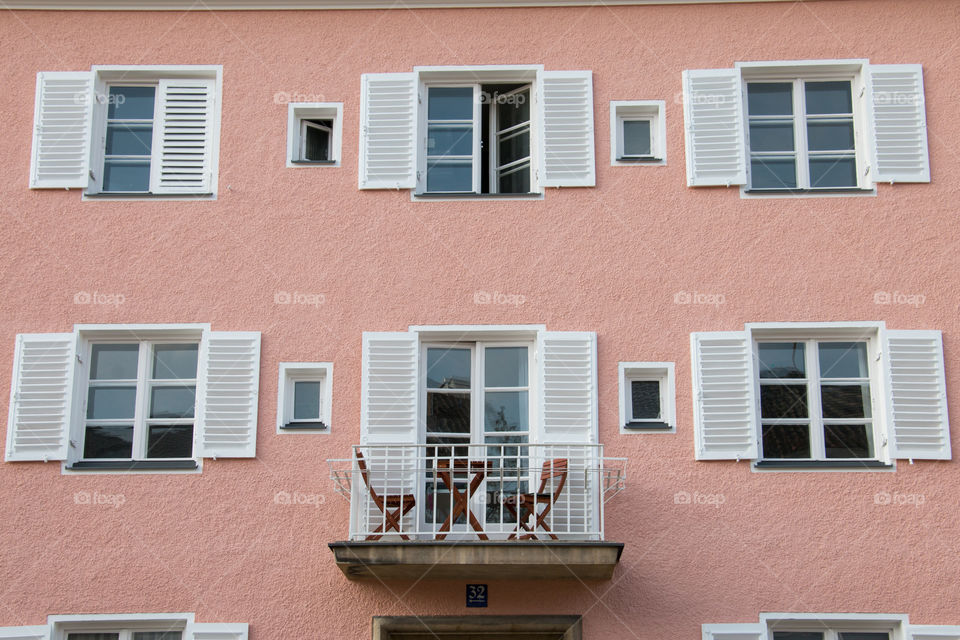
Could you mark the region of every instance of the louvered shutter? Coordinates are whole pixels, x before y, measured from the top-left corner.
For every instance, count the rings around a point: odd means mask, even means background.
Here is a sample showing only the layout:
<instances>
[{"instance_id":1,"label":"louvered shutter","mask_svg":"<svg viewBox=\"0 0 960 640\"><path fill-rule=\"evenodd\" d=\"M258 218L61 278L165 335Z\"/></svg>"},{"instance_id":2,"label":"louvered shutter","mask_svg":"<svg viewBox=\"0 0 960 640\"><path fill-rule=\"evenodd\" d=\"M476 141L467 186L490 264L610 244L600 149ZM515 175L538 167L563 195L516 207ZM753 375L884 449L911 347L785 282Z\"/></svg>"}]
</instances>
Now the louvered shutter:
<instances>
[{"instance_id":1,"label":"louvered shutter","mask_svg":"<svg viewBox=\"0 0 960 640\"><path fill-rule=\"evenodd\" d=\"M738 69L684 70L682 77L684 96L684 113L687 180L688 186L720 186L741 185L746 183L746 148L743 120L743 107L741 93L741 77Z\"/></svg>"},{"instance_id":2,"label":"louvered shutter","mask_svg":"<svg viewBox=\"0 0 960 640\"><path fill-rule=\"evenodd\" d=\"M539 185L543 187L595 187L594 118L592 76L592 71L543 71L539 77L539 102L541 110L541 143Z\"/></svg>"},{"instance_id":3,"label":"louvered shutter","mask_svg":"<svg viewBox=\"0 0 960 640\"><path fill-rule=\"evenodd\" d=\"M4 627L0 627L0 640L47 640L50 636L48 625L38 625L36 626Z\"/></svg>"},{"instance_id":4,"label":"louvered shutter","mask_svg":"<svg viewBox=\"0 0 960 640\"><path fill-rule=\"evenodd\" d=\"M747 332L704 332L691 334L696 460L723 459L754 459L758 456L753 357L751 344Z\"/></svg>"},{"instance_id":5,"label":"louvered shutter","mask_svg":"<svg viewBox=\"0 0 960 640\"><path fill-rule=\"evenodd\" d=\"M261 336L259 332L207 332L203 336L200 347L197 396L197 421L196 454L203 457L225 457L236 458L255 457L258 405Z\"/></svg>"},{"instance_id":6,"label":"louvered shutter","mask_svg":"<svg viewBox=\"0 0 960 640\"><path fill-rule=\"evenodd\" d=\"M541 394L540 403L540 437L543 442L593 444L597 443L596 337L593 332L541 332L538 336L537 352Z\"/></svg>"},{"instance_id":7,"label":"louvered shutter","mask_svg":"<svg viewBox=\"0 0 960 640\"><path fill-rule=\"evenodd\" d=\"M86 188L89 182L89 166L93 100L93 72L42 72L37 75L35 114L29 187L34 188Z\"/></svg>"},{"instance_id":8,"label":"louvered shutter","mask_svg":"<svg viewBox=\"0 0 960 640\"><path fill-rule=\"evenodd\" d=\"M416 136L418 95L417 76L413 73L380 73L362 75L360 118L359 189L410 189L416 187Z\"/></svg>"},{"instance_id":9,"label":"louvered shutter","mask_svg":"<svg viewBox=\"0 0 960 640\"><path fill-rule=\"evenodd\" d=\"M364 332L362 346L361 441L365 444L417 444L418 432L417 400L418 396L418 334L408 332Z\"/></svg>"},{"instance_id":10,"label":"louvered shutter","mask_svg":"<svg viewBox=\"0 0 960 640\"><path fill-rule=\"evenodd\" d=\"M213 153L216 118L216 82L212 79L183 79L177 80L161 79L158 86L159 95L152 142L152 157L150 181L150 192L158 194L206 194L213 192Z\"/></svg>"},{"instance_id":11,"label":"louvered shutter","mask_svg":"<svg viewBox=\"0 0 960 640\"><path fill-rule=\"evenodd\" d=\"M247 640L248 636L248 625L245 623L189 623L185 631L184 640Z\"/></svg>"},{"instance_id":12,"label":"louvered shutter","mask_svg":"<svg viewBox=\"0 0 960 640\"><path fill-rule=\"evenodd\" d=\"M884 339L884 347L887 381L887 414L891 420L889 435L892 456L896 458L925 459L951 459L942 340L940 331L887 330Z\"/></svg>"},{"instance_id":13,"label":"louvered shutter","mask_svg":"<svg viewBox=\"0 0 960 640\"><path fill-rule=\"evenodd\" d=\"M870 93L872 140L872 177L875 182L930 182L930 173L922 69L918 64L897 65L869 65L867 86Z\"/></svg>"},{"instance_id":14,"label":"louvered shutter","mask_svg":"<svg viewBox=\"0 0 960 640\"><path fill-rule=\"evenodd\" d=\"M77 336L72 333L58 334L21 334L17 336L13 370L7 436L6 461L17 461L65 460L67 456L77 347Z\"/></svg>"},{"instance_id":15,"label":"louvered shutter","mask_svg":"<svg viewBox=\"0 0 960 640\"><path fill-rule=\"evenodd\" d=\"M706 624L702 626L702 636L703 640L765 640L766 636L766 630L763 624L755 623L753 624Z\"/></svg>"},{"instance_id":16,"label":"louvered shutter","mask_svg":"<svg viewBox=\"0 0 960 640\"><path fill-rule=\"evenodd\" d=\"M960 626L954 625L907 625L905 637L909 640L960 640Z\"/></svg>"}]
</instances>

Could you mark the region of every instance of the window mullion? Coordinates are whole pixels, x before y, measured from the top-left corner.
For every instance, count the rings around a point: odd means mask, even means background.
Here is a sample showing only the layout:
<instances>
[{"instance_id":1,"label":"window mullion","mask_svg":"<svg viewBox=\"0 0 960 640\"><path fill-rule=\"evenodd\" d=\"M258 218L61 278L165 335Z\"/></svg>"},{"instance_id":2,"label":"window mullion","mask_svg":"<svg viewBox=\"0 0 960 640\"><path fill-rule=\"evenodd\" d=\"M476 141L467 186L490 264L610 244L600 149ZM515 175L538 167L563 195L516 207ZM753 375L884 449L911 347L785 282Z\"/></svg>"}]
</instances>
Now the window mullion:
<instances>
[{"instance_id":1,"label":"window mullion","mask_svg":"<svg viewBox=\"0 0 960 640\"><path fill-rule=\"evenodd\" d=\"M148 412L150 359L152 354L151 343L145 341L140 343L138 358L138 373L133 436L132 458L137 459L145 459L147 451L147 433L146 423Z\"/></svg>"},{"instance_id":2,"label":"window mullion","mask_svg":"<svg viewBox=\"0 0 960 640\"><path fill-rule=\"evenodd\" d=\"M482 106L481 102L482 92L482 86L476 83L473 87L473 126L472 128L474 141L473 148L473 192L477 194L481 193L481 187L482 183L481 172L482 168L481 164L482 156L481 150L482 140Z\"/></svg>"},{"instance_id":3,"label":"window mullion","mask_svg":"<svg viewBox=\"0 0 960 640\"><path fill-rule=\"evenodd\" d=\"M794 82L794 94L793 98L794 112L797 177L798 181L797 186L802 189L810 189L808 143L806 122L807 118L805 102L804 81L797 78Z\"/></svg>"},{"instance_id":4,"label":"window mullion","mask_svg":"<svg viewBox=\"0 0 960 640\"><path fill-rule=\"evenodd\" d=\"M811 439L811 454L813 459L826 460L825 443L825 433L822 414L821 391L821 376L818 353L817 340L806 341L806 352L808 384L808 414L810 419Z\"/></svg>"}]
</instances>

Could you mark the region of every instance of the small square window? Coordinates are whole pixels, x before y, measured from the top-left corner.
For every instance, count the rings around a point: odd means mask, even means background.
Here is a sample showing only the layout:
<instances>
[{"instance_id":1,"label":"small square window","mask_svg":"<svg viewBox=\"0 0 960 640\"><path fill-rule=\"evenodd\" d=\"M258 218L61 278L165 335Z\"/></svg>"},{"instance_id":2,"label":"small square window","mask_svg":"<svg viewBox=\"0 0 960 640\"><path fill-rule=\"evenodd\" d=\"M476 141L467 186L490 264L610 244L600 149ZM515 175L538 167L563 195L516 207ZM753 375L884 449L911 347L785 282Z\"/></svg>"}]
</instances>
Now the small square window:
<instances>
[{"instance_id":1,"label":"small square window","mask_svg":"<svg viewBox=\"0 0 960 640\"><path fill-rule=\"evenodd\" d=\"M302 432L325 433L329 432L332 394L332 363L280 363L278 410L278 433L297 431Z\"/></svg>"},{"instance_id":2,"label":"small square window","mask_svg":"<svg viewBox=\"0 0 960 640\"><path fill-rule=\"evenodd\" d=\"M620 394L620 415L621 433L644 431L675 432L675 422L674 363L652 362L621 362L619 366Z\"/></svg>"},{"instance_id":3,"label":"small square window","mask_svg":"<svg viewBox=\"0 0 960 640\"><path fill-rule=\"evenodd\" d=\"M340 166L340 160L342 129L342 103L288 103L288 136L287 167L313 166Z\"/></svg>"},{"instance_id":4,"label":"small square window","mask_svg":"<svg viewBox=\"0 0 960 640\"><path fill-rule=\"evenodd\" d=\"M641 163L660 165L665 164L665 140L664 101L611 101L611 166Z\"/></svg>"}]
</instances>

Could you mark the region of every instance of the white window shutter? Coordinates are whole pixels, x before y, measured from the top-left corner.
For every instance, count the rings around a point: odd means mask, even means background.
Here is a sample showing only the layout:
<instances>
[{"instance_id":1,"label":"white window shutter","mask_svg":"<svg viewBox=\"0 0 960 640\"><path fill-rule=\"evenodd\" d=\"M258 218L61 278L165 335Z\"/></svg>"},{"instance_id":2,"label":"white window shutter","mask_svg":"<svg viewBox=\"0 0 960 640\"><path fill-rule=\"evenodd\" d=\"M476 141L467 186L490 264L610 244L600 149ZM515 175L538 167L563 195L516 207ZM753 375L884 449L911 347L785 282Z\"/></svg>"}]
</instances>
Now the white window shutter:
<instances>
[{"instance_id":1,"label":"white window shutter","mask_svg":"<svg viewBox=\"0 0 960 640\"><path fill-rule=\"evenodd\" d=\"M907 640L960 640L960 626L954 625L907 625L905 636Z\"/></svg>"},{"instance_id":2,"label":"white window shutter","mask_svg":"<svg viewBox=\"0 0 960 640\"><path fill-rule=\"evenodd\" d=\"M158 86L159 95L153 134L150 191L157 194L207 194L213 192L213 158L216 117L216 81L212 79L183 79L177 80L161 79Z\"/></svg>"},{"instance_id":3,"label":"white window shutter","mask_svg":"<svg viewBox=\"0 0 960 640\"><path fill-rule=\"evenodd\" d=\"M409 332L364 332L362 344L361 419L361 442L365 444L416 444L418 436L418 361L419 347L418 334Z\"/></svg>"},{"instance_id":4,"label":"white window shutter","mask_svg":"<svg viewBox=\"0 0 960 640\"><path fill-rule=\"evenodd\" d=\"M196 439L195 454L202 457L217 457L240 458L255 457L256 434L257 428L261 332L217 332L205 331L200 346L197 397Z\"/></svg>"},{"instance_id":5,"label":"white window shutter","mask_svg":"<svg viewBox=\"0 0 960 640\"><path fill-rule=\"evenodd\" d=\"M702 625L702 640L766 640L766 632L765 625L758 623L735 624L706 624Z\"/></svg>"},{"instance_id":6,"label":"white window shutter","mask_svg":"<svg viewBox=\"0 0 960 640\"><path fill-rule=\"evenodd\" d=\"M184 636L184 640L247 640L248 636L248 624L244 623L189 623L186 628Z\"/></svg>"},{"instance_id":7,"label":"white window shutter","mask_svg":"<svg viewBox=\"0 0 960 640\"><path fill-rule=\"evenodd\" d=\"M538 333L537 354L540 391L540 415L539 426L542 432L538 438L543 443L597 444L598 440L597 429L597 385L596 334L592 332L556 332L549 331Z\"/></svg>"},{"instance_id":8,"label":"white window shutter","mask_svg":"<svg viewBox=\"0 0 960 640\"><path fill-rule=\"evenodd\" d=\"M918 64L901 64L897 65L868 65L868 80L866 84L869 92L871 105L872 179L876 182L930 182L930 174L922 67Z\"/></svg>"},{"instance_id":9,"label":"white window shutter","mask_svg":"<svg viewBox=\"0 0 960 640\"><path fill-rule=\"evenodd\" d=\"M21 334L17 336L10 399L6 454L6 461L32 461L63 460L67 457L73 398L74 375L77 352L77 336L72 333L57 334Z\"/></svg>"},{"instance_id":10,"label":"white window shutter","mask_svg":"<svg viewBox=\"0 0 960 640\"><path fill-rule=\"evenodd\" d=\"M381 73L377 74L363 74L361 89L360 123L359 189L413 189L416 185L416 139L418 95L417 75L413 73Z\"/></svg>"},{"instance_id":11,"label":"white window shutter","mask_svg":"<svg viewBox=\"0 0 960 640\"><path fill-rule=\"evenodd\" d=\"M692 365L694 404L694 430L697 460L737 459L755 459L758 454L758 433L756 416L753 353L749 335L745 332L703 332L691 334Z\"/></svg>"},{"instance_id":12,"label":"white window shutter","mask_svg":"<svg viewBox=\"0 0 960 640\"><path fill-rule=\"evenodd\" d=\"M743 108L740 73L738 69L683 70L684 114L687 181L688 186L721 186L742 185L746 183L746 146L743 119Z\"/></svg>"},{"instance_id":13,"label":"white window shutter","mask_svg":"<svg viewBox=\"0 0 960 640\"><path fill-rule=\"evenodd\" d=\"M35 111L29 187L34 188L87 188L89 181L89 170L93 101L93 73L88 72L40 72L37 76Z\"/></svg>"},{"instance_id":14,"label":"white window shutter","mask_svg":"<svg viewBox=\"0 0 960 640\"><path fill-rule=\"evenodd\" d=\"M50 636L49 625L38 625L36 626L4 627L0 627L0 640L48 640Z\"/></svg>"},{"instance_id":15,"label":"white window shutter","mask_svg":"<svg viewBox=\"0 0 960 640\"><path fill-rule=\"evenodd\" d=\"M883 349L885 354L887 393L887 414L890 420L889 435L892 457L904 459L951 459L942 338L940 331L886 330Z\"/></svg>"},{"instance_id":16,"label":"white window shutter","mask_svg":"<svg viewBox=\"0 0 960 640\"><path fill-rule=\"evenodd\" d=\"M544 71L539 74L539 94L541 133L540 171L538 183L540 187L595 187L595 158L592 71Z\"/></svg>"}]
</instances>

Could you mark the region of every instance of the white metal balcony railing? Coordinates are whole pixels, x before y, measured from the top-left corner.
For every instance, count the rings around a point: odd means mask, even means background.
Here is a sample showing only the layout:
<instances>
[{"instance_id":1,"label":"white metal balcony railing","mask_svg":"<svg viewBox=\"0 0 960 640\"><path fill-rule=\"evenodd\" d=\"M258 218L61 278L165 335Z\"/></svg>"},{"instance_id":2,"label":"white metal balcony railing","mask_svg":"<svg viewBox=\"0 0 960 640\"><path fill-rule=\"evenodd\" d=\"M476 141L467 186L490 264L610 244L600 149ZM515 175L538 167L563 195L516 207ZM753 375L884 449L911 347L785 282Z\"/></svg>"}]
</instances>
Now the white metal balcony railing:
<instances>
[{"instance_id":1,"label":"white metal balcony railing","mask_svg":"<svg viewBox=\"0 0 960 640\"><path fill-rule=\"evenodd\" d=\"M624 488L626 458L604 458L602 445L500 443L496 444L446 444L412 445L396 444L354 445L352 458L327 460L336 490L350 501L350 540L512 540L517 539L604 540L604 503Z\"/></svg>"}]
</instances>

